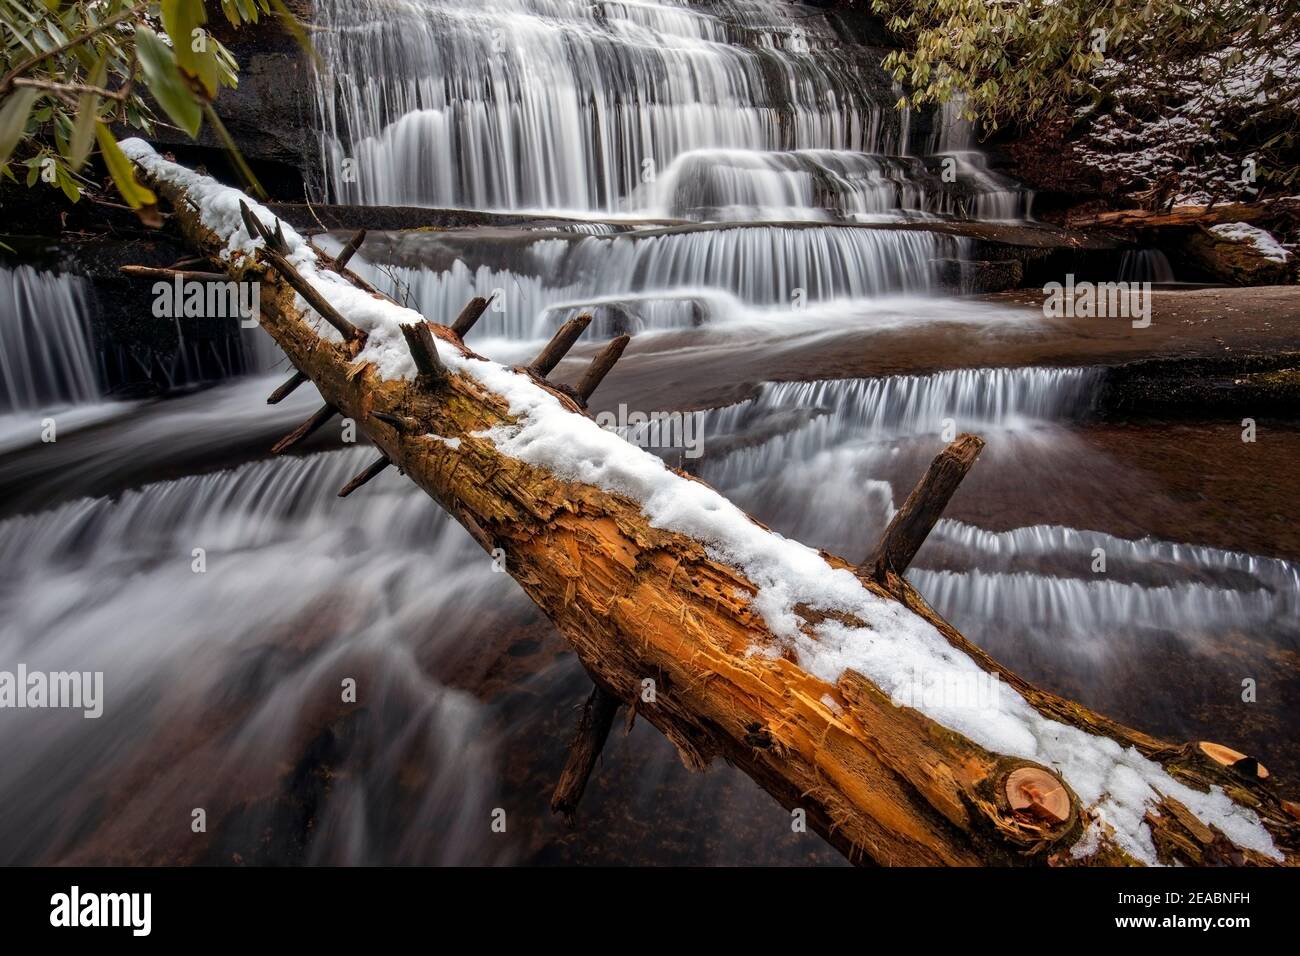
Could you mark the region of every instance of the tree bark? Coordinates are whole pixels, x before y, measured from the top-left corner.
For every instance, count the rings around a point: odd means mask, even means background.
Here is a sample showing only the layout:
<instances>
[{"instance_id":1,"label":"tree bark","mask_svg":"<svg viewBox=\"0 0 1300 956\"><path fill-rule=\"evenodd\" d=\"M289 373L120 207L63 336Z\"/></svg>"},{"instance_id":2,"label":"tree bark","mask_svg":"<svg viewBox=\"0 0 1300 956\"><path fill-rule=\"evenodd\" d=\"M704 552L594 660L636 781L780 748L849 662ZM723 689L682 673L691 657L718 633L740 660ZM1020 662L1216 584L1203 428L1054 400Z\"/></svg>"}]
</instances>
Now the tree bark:
<instances>
[{"instance_id":1,"label":"tree bark","mask_svg":"<svg viewBox=\"0 0 1300 956\"><path fill-rule=\"evenodd\" d=\"M755 655L751 649L780 646L751 602L758 590L739 569L711 557L704 543L684 534L652 526L638 502L504 455L486 433L514 421L502 397L454 369L437 382L383 380L370 365L356 365L350 347L318 338L284 276L257 259L237 257L229 266L233 278L261 278L261 323L334 410L354 420L388 459L460 521L485 549L502 548L508 572L562 633L597 684L622 701L633 701L652 680L654 703L638 703L637 712L673 742L687 766L698 770L718 755L735 764L853 861L913 865L1133 862L1104 832L1082 862L1068 852L1094 823L1072 789L1048 767L988 750L914 709L897 705L874 683L850 670L832 684L801 669L789 654ZM895 600L934 625L956 650L1003 679L1044 715L1136 748L1194 787L1218 785L1258 814L1289 861L1295 861L1298 828L1268 781L1235 772L1191 745L1179 748L1118 725L1075 703L1034 687L1000 666L935 613L906 582L887 569L883 583L837 556L825 555L828 566L850 570L878 597ZM1150 814L1156 844L1164 858L1192 864L1222 861L1271 862L1198 822L1199 832L1167 800ZM205 226L175 184L146 178L176 208L176 220L196 251L215 257L226 242ZM474 355L448 327L428 324L429 331L465 355ZM576 415L582 410L567 392L535 379ZM803 608L804 623L813 627L827 615Z\"/></svg>"}]
</instances>

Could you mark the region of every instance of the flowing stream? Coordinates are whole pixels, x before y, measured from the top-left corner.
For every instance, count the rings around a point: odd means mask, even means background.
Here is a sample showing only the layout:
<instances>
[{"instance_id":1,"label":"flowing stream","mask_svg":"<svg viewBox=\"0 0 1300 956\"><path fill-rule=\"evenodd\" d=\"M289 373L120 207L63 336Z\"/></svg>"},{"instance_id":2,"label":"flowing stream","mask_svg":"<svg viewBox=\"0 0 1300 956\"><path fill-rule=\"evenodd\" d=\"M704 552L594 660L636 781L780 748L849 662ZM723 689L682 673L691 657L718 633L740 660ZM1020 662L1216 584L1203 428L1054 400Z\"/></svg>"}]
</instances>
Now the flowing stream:
<instances>
[{"instance_id":1,"label":"flowing stream","mask_svg":"<svg viewBox=\"0 0 1300 956\"><path fill-rule=\"evenodd\" d=\"M901 226L952 216L1004 221L1030 216L1032 195L989 169L969 128L951 109L931 117L894 111L898 92L877 65L884 52L858 22L773 0L703 3L596 0L318 0L316 114L331 201L567 214L550 227L371 236L354 267L436 320L449 320L473 294L496 296L471 345L506 361L525 359L564 319L586 310L597 318L579 350L626 330L635 340L595 407L612 409L634 381L642 413L695 409L688 396L700 376L731 384L748 398L699 411L702 456L661 449L780 532L851 557L863 557L935 453L960 430L982 434L989 446L909 573L919 590L973 639L1028 676L1162 734L1201 734L1246 677L1295 689L1285 661L1299 643L1300 558L1130 531L1147 515L1187 507L1090 431L1102 374L1090 368L980 368L856 379L811 366L778 383L750 371L755 349L797 356L812 341L861 350L899 330L961 323L990 331L1036 318L942 293L938 263L970 256L966 242ZM342 502L336 490L372 458L331 424L295 456L270 460L265 449L319 400L310 386L268 409L276 351L266 339L248 342L256 373L180 398L125 404L42 443L35 422L97 408L103 392L81 281L22 269L0 271L0 668L104 671L104 717L11 711L0 724L0 862L522 863L527 862L797 863L838 861L815 837L791 834L786 812L729 766L692 776L645 723L613 738L571 833L545 807L587 684L581 667L518 589L421 491L391 471ZM1262 723L1243 734L1263 748L1280 705L1261 703ZM207 838L191 838L193 808L207 809ZM339 697L345 681L357 681L359 707ZM511 821L504 835L489 827L496 808Z\"/></svg>"}]
</instances>

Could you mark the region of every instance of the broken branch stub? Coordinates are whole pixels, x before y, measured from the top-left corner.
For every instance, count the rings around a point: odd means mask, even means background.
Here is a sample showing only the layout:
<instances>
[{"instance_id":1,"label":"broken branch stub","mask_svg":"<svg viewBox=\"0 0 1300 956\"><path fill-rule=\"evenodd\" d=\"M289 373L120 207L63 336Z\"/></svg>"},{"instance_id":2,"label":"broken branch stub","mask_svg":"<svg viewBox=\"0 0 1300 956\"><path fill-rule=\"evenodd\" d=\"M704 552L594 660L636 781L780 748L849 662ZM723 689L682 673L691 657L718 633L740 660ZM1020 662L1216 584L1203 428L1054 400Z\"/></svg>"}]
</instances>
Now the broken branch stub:
<instances>
[{"instance_id":1,"label":"broken branch stub","mask_svg":"<svg viewBox=\"0 0 1300 956\"><path fill-rule=\"evenodd\" d=\"M583 314L567 321L562 325L532 363L527 366L528 371L540 378L545 378L563 358L590 324L593 318L589 315Z\"/></svg>"},{"instance_id":2,"label":"broken branch stub","mask_svg":"<svg viewBox=\"0 0 1300 956\"><path fill-rule=\"evenodd\" d=\"M337 409L327 403L320 408L308 419L292 431L279 440L271 449L272 453L278 455L283 453L307 438L325 424L337 413Z\"/></svg>"},{"instance_id":3,"label":"broken branch stub","mask_svg":"<svg viewBox=\"0 0 1300 956\"><path fill-rule=\"evenodd\" d=\"M462 338L470 331L484 313L490 304L491 298L478 296L469 301L451 325L451 330L458 336Z\"/></svg>"},{"instance_id":4,"label":"broken branch stub","mask_svg":"<svg viewBox=\"0 0 1300 956\"><path fill-rule=\"evenodd\" d=\"M307 376L299 371L295 371L288 379L274 390L267 398L267 404L277 404L282 401L300 386L308 380Z\"/></svg>"},{"instance_id":5,"label":"broken branch stub","mask_svg":"<svg viewBox=\"0 0 1300 956\"><path fill-rule=\"evenodd\" d=\"M593 360L574 389L575 397L585 406L594 392L622 355L630 341L630 335L622 334L609 342Z\"/></svg>"},{"instance_id":6,"label":"broken branch stub","mask_svg":"<svg viewBox=\"0 0 1300 956\"><path fill-rule=\"evenodd\" d=\"M449 374L438 355L432 332L427 322L422 321L402 325L401 330L405 338L417 368L418 380L425 388L436 388L446 383Z\"/></svg>"},{"instance_id":7,"label":"broken branch stub","mask_svg":"<svg viewBox=\"0 0 1300 956\"><path fill-rule=\"evenodd\" d=\"M225 282L229 281L229 276L223 273L182 269L151 267L140 265L123 265L119 270L122 274L137 278L152 278L172 280L179 278L183 281L216 281Z\"/></svg>"},{"instance_id":8,"label":"broken branch stub","mask_svg":"<svg viewBox=\"0 0 1300 956\"><path fill-rule=\"evenodd\" d=\"M262 253L286 282L327 322L349 343L359 346L365 342L366 334L337 311L321 294L284 256L268 247Z\"/></svg>"},{"instance_id":9,"label":"broken branch stub","mask_svg":"<svg viewBox=\"0 0 1300 956\"><path fill-rule=\"evenodd\" d=\"M367 234L367 230L361 229L354 235L335 258L333 264L334 270L340 273L344 272L348 263L362 245Z\"/></svg>"},{"instance_id":10,"label":"broken branch stub","mask_svg":"<svg viewBox=\"0 0 1300 956\"><path fill-rule=\"evenodd\" d=\"M341 498L346 497L384 471L391 463L387 455L382 455L346 483L336 495Z\"/></svg>"},{"instance_id":11,"label":"broken branch stub","mask_svg":"<svg viewBox=\"0 0 1300 956\"><path fill-rule=\"evenodd\" d=\"M575 822L577 808L592 772L607 740L615 716L620 703L617 698L595 685L584 706L577 729L551 801L551 811L562 816L570 826Z\"/></svg>"},{"instance_id":12,"label":"broken branch stub","mask_svg":"<svg viewBox=\"0 0 1300 956\"><path fill-rule=\"evenodd\" d=\"M862 565L878 580L884 581L887 571L901 576L909 566L943 512L952 496L984 446L984 441L975 435L961 434L934 459L926 473L890 521L874 553Z\"/></svg>"}]
</instances>

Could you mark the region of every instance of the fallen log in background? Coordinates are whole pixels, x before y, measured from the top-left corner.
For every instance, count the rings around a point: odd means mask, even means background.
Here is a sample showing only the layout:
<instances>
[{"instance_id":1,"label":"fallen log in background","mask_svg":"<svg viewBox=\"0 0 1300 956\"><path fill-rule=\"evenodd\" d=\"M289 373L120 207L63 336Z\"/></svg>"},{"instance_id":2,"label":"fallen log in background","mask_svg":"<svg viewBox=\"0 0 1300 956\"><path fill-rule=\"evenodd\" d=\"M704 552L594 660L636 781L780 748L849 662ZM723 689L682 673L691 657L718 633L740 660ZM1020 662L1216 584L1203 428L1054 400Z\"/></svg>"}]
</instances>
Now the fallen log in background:
<instances>
[{"instance_id":1,"label":"fallen log in background","mask_svg":"<svg viewBox=\"0 0 1300 956\"><path fill-rule=\"evenodd\" d=\"M1069 217L1066 226L1071 229L1108 228L1140 229L1145 228L1180 228L1300 217L1300 200L1287 197L1274 200L1251 203L1230 203L1214 206L1177 206L1166 210L1122 209Z\"/></svg>"},{"instance_id":2,"label":"fallen log in background","mask_svg":"<svg viewBox=\"0 0 1300 956\"><path fill-rule=\"evenodd\" d=\"M544 381L559 345L512 376L474 355L453 331L404 311L401 330L420 367L415 380L382 375L374 361L389 362L392 353L367 350L391 330L372 320L377 303L392 316L400 306L351 286L289 232L290 251L264 253L230 214L231 194L131 144L144 178L174 207L181 230L197 252L226 265L232 278L261 280L261 321L298 370L319 388L327 411L352 418L384 455L455 517L485 549L503 549L507 570L567 639L603 694L627 703L668 737L689 767L700 768L719 755L733 762L853 861L916 865L1173 862L1295 862L1299 831L1292 807L1253 768L1215 758L1197 745L1174 746L1123 727L1010 674L941 619L898 574L897 559L857 565L784 542L749 519L746 533L784 558L816 561L827 579L854 599L852 606L793 604L788 615L795 645L769 625L771 593L713 544L650 520L643 500L571 478L502 450L497 439L517 433L527 415L571 414L575 438L598 430L567 390ZM964 672L994 674L1011 689L1010 712L1062 761L1079 749L1106 756L1104 783L991 749L900 702L853 668L819 676L799 663L841 632L852 642L929 640L927 627ZM1108 786L1139 777L1160 784L1146 806L1145 828L1102 814ZM330 311L348 310L361 336L340 342L294 293L305 281L332 290ZM571 757L575 780L584 783L603 712ZM684 474L673 487L716 511L731 508ZM255 207L254 232L281 242L269 213ZM539 405L521 412L488 379ZM647 681L654 687L653 703L638 703ZM911 553L883 542L879 554ZM1188 804L1207 807L1201 820ZM1093 791L1081 800L1076 783ZM570 328L556 338L573 342Z\"/></svg>"}]
</instances>

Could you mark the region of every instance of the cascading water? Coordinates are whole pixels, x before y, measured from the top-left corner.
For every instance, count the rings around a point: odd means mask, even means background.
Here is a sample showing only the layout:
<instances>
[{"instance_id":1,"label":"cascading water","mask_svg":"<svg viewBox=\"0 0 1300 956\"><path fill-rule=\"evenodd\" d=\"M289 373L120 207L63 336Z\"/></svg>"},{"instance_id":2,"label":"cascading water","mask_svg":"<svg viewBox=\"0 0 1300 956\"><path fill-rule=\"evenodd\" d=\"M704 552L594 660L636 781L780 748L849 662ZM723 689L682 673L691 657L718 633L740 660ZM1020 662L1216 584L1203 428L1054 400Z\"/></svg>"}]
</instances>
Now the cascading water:
<instances>
[{"instance_id":1,"label":"cascading water","mask_svg":"<svg viewBox=\"0 0 1300 956\"><path fill-rule=\"evenodd\" d=\"M480 335L519 339L545 338L572 313L586 309L598 315L593 336L686 327L734 317L748 308L781 311L835 299L860 300L901 292L921 293L931 288L934 278L933 259L952 254L955 242L926 232L894 232L846 227L798 228L740 226L687 232L661 231L617 235L534 239L491 247L474 240L463 243L441 237L410 236L388 251L394 260L417 259L421 266L358 264L367 277L396 295L409 295L411 304L427 315L454 315L474 295L497 297L478 330Z\"/></svg>"},{"instance_id":2,"label":"cascading water","mask_svg":"<svg viewBox=\"0 0 1300 956\"><path fill-rule=\"evenodd\" d=\"M863 67L820 21L796 21L771 0L690 7L677 3L589 3L576 0L492 0L471 6L444 0L389 2L326 0L317 4L317 21L329 28L318 45L325 65L318 95L331 195L343 201L456 206L490 209L563 209L613 213L646 205L631 198L683 153L702 149L895 151L903 136L897 120L870 97L874 88L888 105L889 83L877 66Z\"/></svg>"},{"instance_id":3,"label":"cascading water","mask_svg":"<svg viewBox=\"0 0 1300 956\"><path fill-rule=\"evenodd\" d=\"M978 467L1007 473L1081 456L1082 450L1065 426L1087 418L1102 378L1099 369L973 369L926 376L766 384L752 401L707 413L703 427L706 458L698 473L786 533L849 555L879 535L945 432L968 431L984 436L989 445ZM934 529L908 576L936 608L974 638L1015 634L1034 644L1054 643L1057 658L1107 656L1118 659L1125 644L1156 631L1193 647L1208 646L1225 634L1249 633L1288 644L1300 638L1293 624L1300 606L1300 567L1289 562L1214 549L1152 540L1131 541L1100 532L1038 526L995 532L947 518ZM1106 558L1105 574L1096 572L1098 554Z\"/></svg>"},{"instance_id":4,"label":"cascading water","mask_svg":"<svg viewBox=\"0 0 1300 956\"><path fill-rule=\"evenodd\" d=\"M944 213L1003 219L1028 212L1027 194L987 170L965 125L937 136L937 154L957 160L956 181L907 156L911 115L893 110L898 91L879 65L881 56L854 50L826 19L798 16L774 0L734 0L708 4L493 0L471 7L448 0L390 2L321 0L316 18L330 28L318 44L323 61L316 93L329 195L339 201L517 210L530 209L612 214L633 212L694 220L866 220L887 215Z\"/></svg>"},{"instance_id":5,"label":"cascading water","mask_svg":"<svg viewBox=\"0 0 1300 956\"><path fill-rule=\"evenodd\" d=\"M124 414L129 405L101 400L103 374L92 342L90 323L93 298L88 282L79 276L38 270L26 265L11 269L0 266L0 451L50 439L52 422L57 435Z\"/></svg>"},{"instance_id":6,"label":"cascading water","mask_svg":"<svg viewBox=\"0 0 1300 956\"><path fill-rule=\"evenodd\" d=\"M487 830L470 824L493 789L492 745L481 704L424 676L414 658L461 636L436 622L462 619L475 605L520 606L525 600L485 562L467 560L476 546L419 491L394 474L380 478L342 515L334 492L374 454L354 448L145 486L119 498L81 499L50 511L0 522L0 661L24 661L31 669L103 671L107 704L100 719L51 722L43 712L10 713L0 740L0 851L4 862L59 858L81 844L67 827L67 793L88 793L67 783L72 772L87 779L110 768L121 778L141 773L140 787L111 809L134 843L148 847L154 812L167 804L167 777L147 766L179 724L196 735L213 726L231 742L217 757L199 748L184 754L170 772L203 780L209 814L217 820L230 782L264 779L274 792L280 762L297 762L308 715L337 698L340 678L359 678L368 704L366 721L351 730L346 758L366 771L340 778L312 824L323 831L303 863L456 862L498 860ZM399 827L368 819L376 800L405 803ZM270 797L246 822L254 828L277 821ZM403 775L419 775L427 785L411 791L400 782Z\"/></svg>"},{"instance_id":7,"label":"cascading water","mask_svg":"<svg viewBox=\"0 0 1300 956\"><path fill-rule=\"evenodd\" d=\"M1005 177L989 170L986 156L975 147L975 125L964 116L965 105L961 97L954 97L943 105L937 118L933 153L951 161L952 174L968 191L968 195L953 199L942 211L981 220L1017 220L1030 218L1034 194Z\"/></svg>"},{"instance_id":8,"label":"cascading water","mask_svg":"<svg viewBox=\"0 0 1300 956\"><path fill-rule=\"evenodd\" d=\"M0 414L16 410L85 403L95 400L101 394L100 378L90 340L88 287L86 281L74 276L38 271L28 265L12 269L0 267Z\"/></svg>"},{"instance_id":9,"label":"cascading water","mask_svg":"<svg viewBox=\"0 0 1300 956\"><path fill-rule=\"evenodd\" d=\"M1176 281L1172 266L1164 252L1158 249L1147 248L1126 251L1122 254L1118 274L1118 280L1133 283L1147 282L1158 283L1166 283Z\"/></svg>"}]
</instances>

